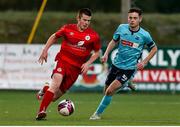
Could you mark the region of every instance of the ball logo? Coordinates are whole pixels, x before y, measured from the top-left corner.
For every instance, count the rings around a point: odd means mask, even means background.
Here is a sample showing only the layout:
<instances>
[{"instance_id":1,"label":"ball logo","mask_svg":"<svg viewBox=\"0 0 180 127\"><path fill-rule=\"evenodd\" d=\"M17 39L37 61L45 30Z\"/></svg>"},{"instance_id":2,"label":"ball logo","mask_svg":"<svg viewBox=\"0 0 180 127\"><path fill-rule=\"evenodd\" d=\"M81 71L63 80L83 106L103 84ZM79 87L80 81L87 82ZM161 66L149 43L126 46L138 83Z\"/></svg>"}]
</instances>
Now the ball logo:
<instances>
[{"instance_id":1,"label":"ball logo","mask_svg":"<svg viewBox=\"0 0 180 127\"><path fill-rule=\"evenodd\" d=\"M90 40L90 36L88 34L86 37L85 35L85 40L88 40L86 41Z\"/></svg>"}]
</instances>

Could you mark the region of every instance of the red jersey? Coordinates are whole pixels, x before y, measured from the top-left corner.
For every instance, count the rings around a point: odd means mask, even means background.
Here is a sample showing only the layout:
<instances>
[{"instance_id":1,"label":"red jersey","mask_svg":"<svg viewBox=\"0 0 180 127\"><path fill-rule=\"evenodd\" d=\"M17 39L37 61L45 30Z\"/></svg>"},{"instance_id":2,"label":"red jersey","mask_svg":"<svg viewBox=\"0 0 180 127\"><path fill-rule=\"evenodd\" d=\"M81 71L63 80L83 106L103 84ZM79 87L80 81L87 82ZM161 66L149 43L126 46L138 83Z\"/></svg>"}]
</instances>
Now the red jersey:
<instances>
[{"instance_id":1,"label":"red jersey","mask_svg":"<svg viewBox=\"0 0 180 127\"><path fill-rule=\"evenodd\" d=\"M63 40L61 44L61 48L59 53L56 56L55 60L62 60L67 62L77 67L81 67L82 64L86 62L90 55L92 50L96 51L100 50L100 40L99 36L95 31L90 28L88 28L82 32L79 31L77 27L77 24L67 24L69 25L65 25L62 27L55 33L56 37L63 37Z\"/></svg>"}]
</instances>

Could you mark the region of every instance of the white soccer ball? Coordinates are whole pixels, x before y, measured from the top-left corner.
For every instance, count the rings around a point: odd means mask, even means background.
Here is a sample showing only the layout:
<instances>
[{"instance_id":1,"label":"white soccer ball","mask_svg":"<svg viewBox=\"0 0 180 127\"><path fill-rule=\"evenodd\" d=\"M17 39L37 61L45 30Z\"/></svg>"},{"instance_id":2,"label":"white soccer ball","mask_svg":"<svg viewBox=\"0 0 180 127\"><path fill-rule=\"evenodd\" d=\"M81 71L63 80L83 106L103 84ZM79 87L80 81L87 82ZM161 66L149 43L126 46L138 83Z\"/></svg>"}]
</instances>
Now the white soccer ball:
<instances>
[{"instance_id":1,"label":"white soccer ball","mask_svg":"<svg viewBox=\"0 0 180 127\"><path fill-rule=\"evenodd\" d=\"M60 101L58 105L58 111L60 115L64 116L68 116L72 114L75 110L75 108L74 104L71 100L65 99L61 101Z\"/></svg>"}]
</instances>

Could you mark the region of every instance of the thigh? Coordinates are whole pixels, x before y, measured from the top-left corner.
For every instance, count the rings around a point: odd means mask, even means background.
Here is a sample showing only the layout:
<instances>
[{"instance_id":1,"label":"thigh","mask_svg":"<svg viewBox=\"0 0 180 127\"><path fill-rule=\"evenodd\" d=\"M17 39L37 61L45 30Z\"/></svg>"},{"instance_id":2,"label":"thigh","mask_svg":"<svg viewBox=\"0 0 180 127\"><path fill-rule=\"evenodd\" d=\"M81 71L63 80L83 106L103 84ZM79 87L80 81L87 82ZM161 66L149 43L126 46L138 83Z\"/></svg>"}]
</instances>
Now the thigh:
<instances>
[{"instance_id":1,"label":"thigh","mask_svg":"<svg viewBox=\"0 0 180 127\"><path fill-rule=\"evenodd\" d=\"M126 70L120 69L116 78L116 80L117 80L123 85L132 77L135 71L136 70Z\"/></svg>"},{"instance_id":2,"label":"thigh","mask_svg":"<svg viewBox=\"0 0 180 127\"><path fill-rule=\"evenodd\" d=\"M54 74L53 74L51 83L49 87L49 91L53 92L56 96L57 91L59 91L59 88L63 80L63 75L56 73Z\"/></svg>"},{"instance_id":3,"label":"thigh","mask_svg":"<svg viewBox=\"0 0 180 127\"><path fill-rule=\"evenodd\" d=\"M60 86L60 90L64 93L68 90L70 89L77 79L79 75L81 70L78 68L71 66L67 66L66 68L66 72L62 82Z\"/></svg>"},{"instance_id":4,"label":"thigh","mask_svg":"<svg viewBox=\"0 0 180 127\"><path fill-rule=\"evenodd\" d=\"M105 90L107 87L108 86L116 79L118 72L118 70L113 64L110 69L105 82L106 86Z\"/></svg>"},{"instance_id":5,"label":"thigh","mask_svg":"<svg viewBox=\"0 0 180 127\"><path fill-rule=\"evenodd\" d=\"M59 95L56 93L60 92L59 89L63 82L65 75L66 71L66 67L64 62L62 61L57 61L55 68L52 73L51 77L52 79L50 87L50 90L54 92L55 96Z\"/></svg>"},{"instance_id":6,"label":"thigh","mask_svg":"<svg viewBox=\"0 0 180 127\"><path fill-rule=\"evenodd\" d=\"M55 68L52 73L51 77L54 77L52 76L56 73L63 75L65 74L65 63L61 60L62 61L57 61L56 64Z\"/></svg>"},{"instance_id":7,"label":"thigh","mask_svg":"<svg viewBox=\"0 0 180 127\"><path fill-rule=\"evenodd\" d=\"M112 96L116 91L117 90L123 85L119 82L119 81L115 79L108 87L106 91L105 90L105 95L107 95Z\"/></svg>"}]
</instances>

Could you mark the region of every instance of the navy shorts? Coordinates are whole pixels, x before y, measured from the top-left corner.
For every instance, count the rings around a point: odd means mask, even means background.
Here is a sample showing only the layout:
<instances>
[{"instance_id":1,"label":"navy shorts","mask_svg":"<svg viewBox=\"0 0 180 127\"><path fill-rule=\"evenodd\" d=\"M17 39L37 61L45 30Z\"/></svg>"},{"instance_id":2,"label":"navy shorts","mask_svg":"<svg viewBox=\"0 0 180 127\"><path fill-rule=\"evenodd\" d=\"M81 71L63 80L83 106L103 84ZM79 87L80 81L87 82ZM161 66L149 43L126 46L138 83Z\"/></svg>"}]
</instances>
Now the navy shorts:
<instances>
[{"instance_id":1,"label":"navy shorts","mask_svg":"<svg viewBox=\"0 0 180 127\"><path fill-rule=\"evenodd\" d=\"M135 68L134 70L128 70L120 69L113 65L112 65L110 69L107 77L106 80L105 84L108 85L109 85L116 79L120 82L122 83L120 84L123 84L129 80L134 73L135 72Z\"/></svg>"}]
</instances>

